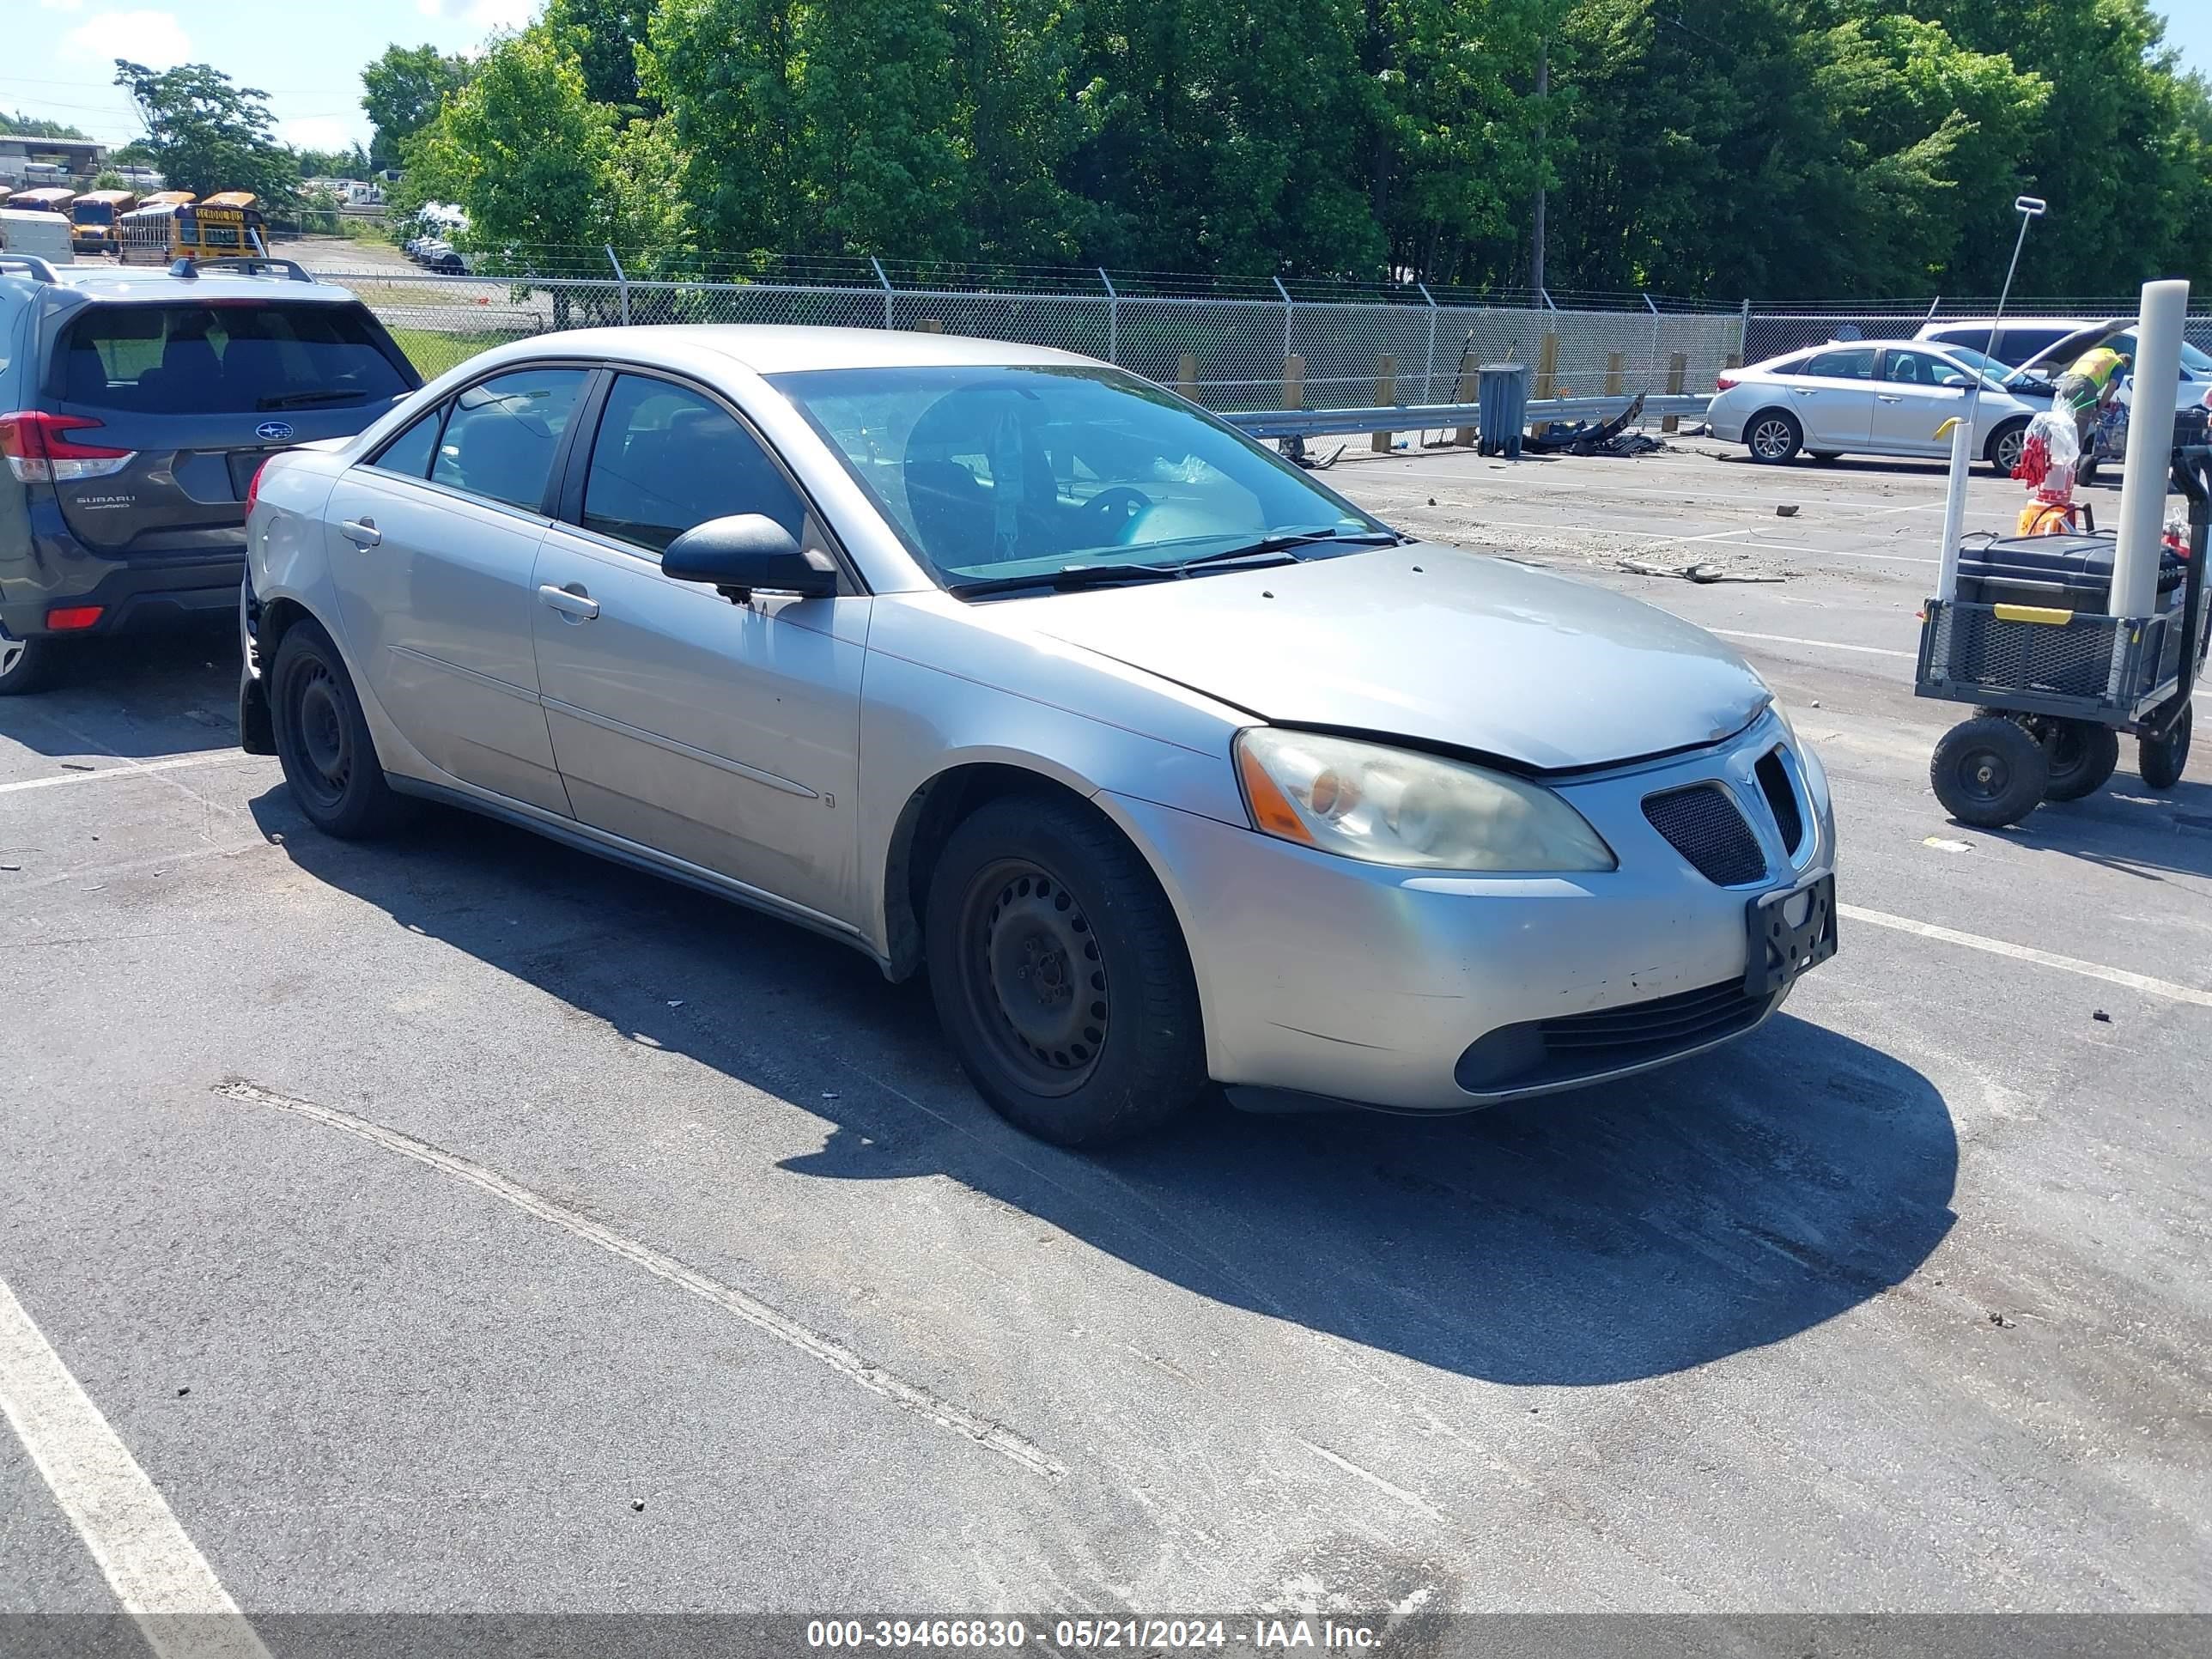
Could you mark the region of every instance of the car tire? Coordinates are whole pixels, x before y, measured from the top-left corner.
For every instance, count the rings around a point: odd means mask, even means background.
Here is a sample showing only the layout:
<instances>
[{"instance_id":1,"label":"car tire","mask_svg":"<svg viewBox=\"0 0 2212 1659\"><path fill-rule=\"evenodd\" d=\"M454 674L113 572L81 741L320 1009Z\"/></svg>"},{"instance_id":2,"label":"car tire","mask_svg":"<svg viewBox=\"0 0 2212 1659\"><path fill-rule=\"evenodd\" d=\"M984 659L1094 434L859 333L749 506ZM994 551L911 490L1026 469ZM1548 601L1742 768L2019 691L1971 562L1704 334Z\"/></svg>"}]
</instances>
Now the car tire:
<instances>
[{"instance_id":1,"label":"car tire","mask_svg":"<svg viewBox=\"0 0 2212 1659\"><path fill-rule=\"evenodd\" d=\"M388 831L405 817L407 803L392 791L380 763L359 699L340 654L325 629L312 621L301 620L285 631L270 673L269 701L276 751L294 801L315 828L338 839L364 839Z\"/></svg>"},{"instance_id":2,"label":"car tire","mask_svg":"<svg viewBox=\"0 0 2212 1659\"><path fill-rule=\"evenodd\" d=\"M2166 738L2158 742L2139 738L2137 752L2138 773L2145 784L2154 790L2168 790L2179 781L2186 766L2190 746L2193 710L2186 708Z\"/></svg>"},{"instance_id":3,"label":"car tire","mask_svg":"<svg viewBox=\"0 0 2212 1659\"><path fill-rule=\"evenodd\" d=\"M1991 829L2016 823L2025 818L2045 798L2049 781L2050 766L2044 746L2019 722L2001 717L1978 716L1951 729L1937 744L1930 765L1930 783L1939 800L1954 819L1974 827Z\"/></svg>"},{"instance_id":4,"label":"car tire","mask_svg":"<svg viewBox=\"0 0 2212 1659\"><path fill-rule=\"evenodd\" d=\"M1802 425L1785 410L1768 409L1757 412L1745 423L1744 440L1753 461L1777 465L1794 459L1803 446Z\"/></svg>"},{"instance_id":5,"label":"car tire","mask_svg":"<svg viewBox=\"0 0 2212 1659\"><path fill-rule=\"evenodd\" d=\"M0 627L0 696L22 696L47 690L56 682L58 655L62 648L51 637L38 635L18 639Z\"/></svg>"},{"instance_id":6,"label":"car tire","mask_svg":"<svg viewBox=\"0 0 2212 1659\"><path fill-rule=\"evenodd\" d=\"M2044 741L2051 770L2044 797L2048 801L2069 801L2082 799L2102 788L2116 770L2120 757L2119 734L2111 727L2087 720L2057 720L2052 721Z\"/></svg>"},{"instance_id":7,"label":"car tire","mask_svg":"<svg viewBox=\"0 0 2212 1659\"><path fill-rule=\"evenodd\" d=\"M1992 432L1985 446L1985 459L1997 477L2009 478L2018 462L2026 441L2027 421L2022 419L2004 423Z\"/></svg>"},{"instance_id":8,"label":"car tire","mask_svg":"<svg viewBox=\"0 0 2212 1659\"><path fill-rule=\"evenodd\" d=\"M1841 458L1841 452L1832 451L1806 451L1808 459L1814 463L1820 465L1830 465Z\"/></svg>"},{"instance_id":9,"label":"car tire","mask_svg":"<svg viewBox=\"0 0 2212 1659\"><path fill-rule=\"evenodd\" d=\"M1208 1085L1200 1002L1187 951L1171 907L1144 860L1110 824L1083 804L1020 794L989 801L953 830L936 862L927 893L925 944L931 988L944 1032L963 1070L992 1108L1029 1134L1062 1146L1098 1146L1156 1130L1194 1104Z\"/></svg>"}]
</instances>

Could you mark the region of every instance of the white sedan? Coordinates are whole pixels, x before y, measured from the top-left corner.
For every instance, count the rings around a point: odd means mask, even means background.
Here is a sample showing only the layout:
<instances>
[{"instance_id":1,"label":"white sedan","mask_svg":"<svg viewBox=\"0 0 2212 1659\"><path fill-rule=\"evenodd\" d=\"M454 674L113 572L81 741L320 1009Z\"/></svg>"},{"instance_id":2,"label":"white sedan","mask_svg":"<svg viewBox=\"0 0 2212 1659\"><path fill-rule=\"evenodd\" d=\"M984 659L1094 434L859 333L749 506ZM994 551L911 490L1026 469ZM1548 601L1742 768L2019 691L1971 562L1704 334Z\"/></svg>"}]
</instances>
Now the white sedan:
<instances>
[{"instance_id":1,"label":"white sedan","mask_svg":"<svg viewBox=\"0 0 2212 1659\"><path fill-rule=\"evenodd\" d=\"M1714 437L1745 444L1754 461L1778 465L1805 453L1818 460L1850 453L1942 459L1949 455L1950 439L1937 434L1947 421L1964 413L1966 389L1978 374L1982 386L1975 412L1973 453L2008 476L2018 459L2029 417L2051 405L2049 385L2004 380L2014 371L1971 348L1915 342L1838 343L1793 352L1721 375L1708 417Z\"/></svg>"}]
</instances>

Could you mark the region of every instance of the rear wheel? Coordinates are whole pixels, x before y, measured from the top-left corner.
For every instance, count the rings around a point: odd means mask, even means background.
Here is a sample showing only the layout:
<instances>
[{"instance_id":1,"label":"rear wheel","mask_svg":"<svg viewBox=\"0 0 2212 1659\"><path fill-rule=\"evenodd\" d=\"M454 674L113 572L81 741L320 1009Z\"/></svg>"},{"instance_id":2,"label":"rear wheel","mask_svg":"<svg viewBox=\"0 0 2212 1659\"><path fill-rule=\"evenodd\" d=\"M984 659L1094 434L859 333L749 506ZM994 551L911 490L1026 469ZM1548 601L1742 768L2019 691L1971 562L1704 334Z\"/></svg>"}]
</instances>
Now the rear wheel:
<instances>
[{"instance_id":1,"label":"rear wheel","mask_svg":"<svg viewBox=\"0 0 2212 1659\"><path fill-rule=\"evenodd\" d=\"M2190 746L2193 710L2186 708L2164 739L2154 743L2148 738L2138 738L2138 771L2143 781L2153 789L2164 790L2172 787L2179 780L2186 766Z\"/></svg>"},{"instance_id":2,"label":"rear wheel","mask_svg":"<svg viewBox=\"0 0 2212 1659\"><path fill-rule=\"evenodd\" d=\"M1753 460L1766 464L1784 464L1796 457L1803 443L1802 428L1796 418L1785 410L1770 408L1753 416L1745 428L1745 441Z\"/></svg>"},{"instance_id":3,"label":"rear wheel","mask_svg":"<svg viewBox=\"0 0 2212 1659\"><path fill-rule=\"evenodd\" d=\"M337 647L319 624L302 620L285 632L270 672L270 702L276 751L293 797L305 816L323 832L343 839L367 838L388 830L404 816L404 803L390 787L379 762L358 697Z\"/></svg>"},{"instance_id":4,"label":"rear wheel","mask_svg":"<svg viewBox=\"0 0 2212 1659\"><path fill-rule=\"evenodd\" d=\"M2103 787L2116 770L2120 754L2119 735L2112 728L2094 722L2073 720L2052 720L2043 738L2051 772L2044 799L2052 801L2069 801L2083 798Z\"/></svg>"},{"instance_id":5,"label":"rear wheel","mask_svg":"<svg viewBox=\"0 0 2212 1659\"><path fill-rule=\"evenodd\" d=\"M1112 826L1079 803L1020 796L990 801L954 830L938 860L928 893L926 945L932 991L945 1034L963 1069L990 1106L1029 1133L1062 1146L1098 1146L1156 1129L1194 1104L1207 1085L1199 1000L1184 945L1170 907L1148 868Z\"/></svg>"},{"instance_id":6,"label":"rear wheel","mask_svg":"<svg viewBox=\"0 0 2212 1659\"><path fill-rule=\"evenodd\" d=\"M0 627L0 696L24 695L46 689L54 682L58 647L52 639L42 635L19 640Z\"/></svg>"},{"instance_id":7,"label":"rear wheel","mask_svg":"<svg viewBox=\"0 0 2212 1659\"><path fill-rule=\"evenodd\" d=\"M1996 828L2021 822L2045 797L2051 769L2043 745L2021 725L2009 719L1980 716L1954 727L1938 744L1929 766L1931 787L1944 807L1958 821L1980 828Z\"/></svg>"}]
</instances>

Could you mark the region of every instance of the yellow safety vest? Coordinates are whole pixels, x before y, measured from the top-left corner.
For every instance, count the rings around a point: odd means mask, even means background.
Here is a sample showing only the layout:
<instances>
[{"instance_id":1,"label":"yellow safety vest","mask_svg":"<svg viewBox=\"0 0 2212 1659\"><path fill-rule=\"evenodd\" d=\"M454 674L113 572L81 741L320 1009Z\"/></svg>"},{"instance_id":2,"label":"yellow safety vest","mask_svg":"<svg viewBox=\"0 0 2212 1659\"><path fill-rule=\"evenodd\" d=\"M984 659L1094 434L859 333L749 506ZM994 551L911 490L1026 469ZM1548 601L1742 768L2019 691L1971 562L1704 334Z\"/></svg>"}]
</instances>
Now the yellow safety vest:
<instances>
[{"instance_id":1,"label":"yellow safety vest","mask_svg":"<svg viewBox=\"0 0 2212 1659\"><path fill-rule=\"evenodd\" d=\"M2075 361L2067 372L2087 379L2094 386L2100 396L2110 380L2121 368L2123 362L2122 355L2108 348L2100 347L2088 351Z\"/></svg>"}]
</instances>

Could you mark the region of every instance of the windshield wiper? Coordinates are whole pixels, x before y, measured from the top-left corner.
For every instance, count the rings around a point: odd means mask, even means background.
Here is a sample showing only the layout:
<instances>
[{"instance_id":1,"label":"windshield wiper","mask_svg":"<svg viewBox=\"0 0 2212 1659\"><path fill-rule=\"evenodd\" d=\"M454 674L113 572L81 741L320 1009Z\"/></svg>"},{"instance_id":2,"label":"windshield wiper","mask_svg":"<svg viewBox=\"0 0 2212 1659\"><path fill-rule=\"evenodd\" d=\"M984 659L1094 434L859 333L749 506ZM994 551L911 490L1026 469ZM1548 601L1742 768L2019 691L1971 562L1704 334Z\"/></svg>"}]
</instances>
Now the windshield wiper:
<instances>
[{"instance_id":1,"label":"windshield wiper","mask_svg":"<svg viewBox=\"0 0 2212 1659\"><path fill-rule=\"evenodd\" d=\"M1176 567L1124 563L1066 567L1058 570L1006 576L974 579L948 585L945 591L956 597L964 598L1038 587L1062 590L1125 582L1171 579L1176 574Z\"/></svg>"},{"instance_id":2,"label":"windshield wiper","mask_svg":"<svg viewBox=\"0 0 2212 1659\"><path fill-rule=\"evenodd\" d=\"M1327 541L1340 545L1396 545L1403 539L1389 531L1362 532L1346 535L1332 526L1279 532L1244 544L1184 562L1176 568L1184 570L1204 566L1270 555L1286 554L1293 548Z\"/></svg>"},{"instance_id":3,"label":"windshield wiper","mask_svg":"<svg viewBox=\"0 0 2212 1659\"><path fill-rule=\"evenodd\" d=\"M255 404L258 410L294 408L347 400L365 398L370 394L358 390L319 390L261 398Z\"/></svg>"}]
</instances>

